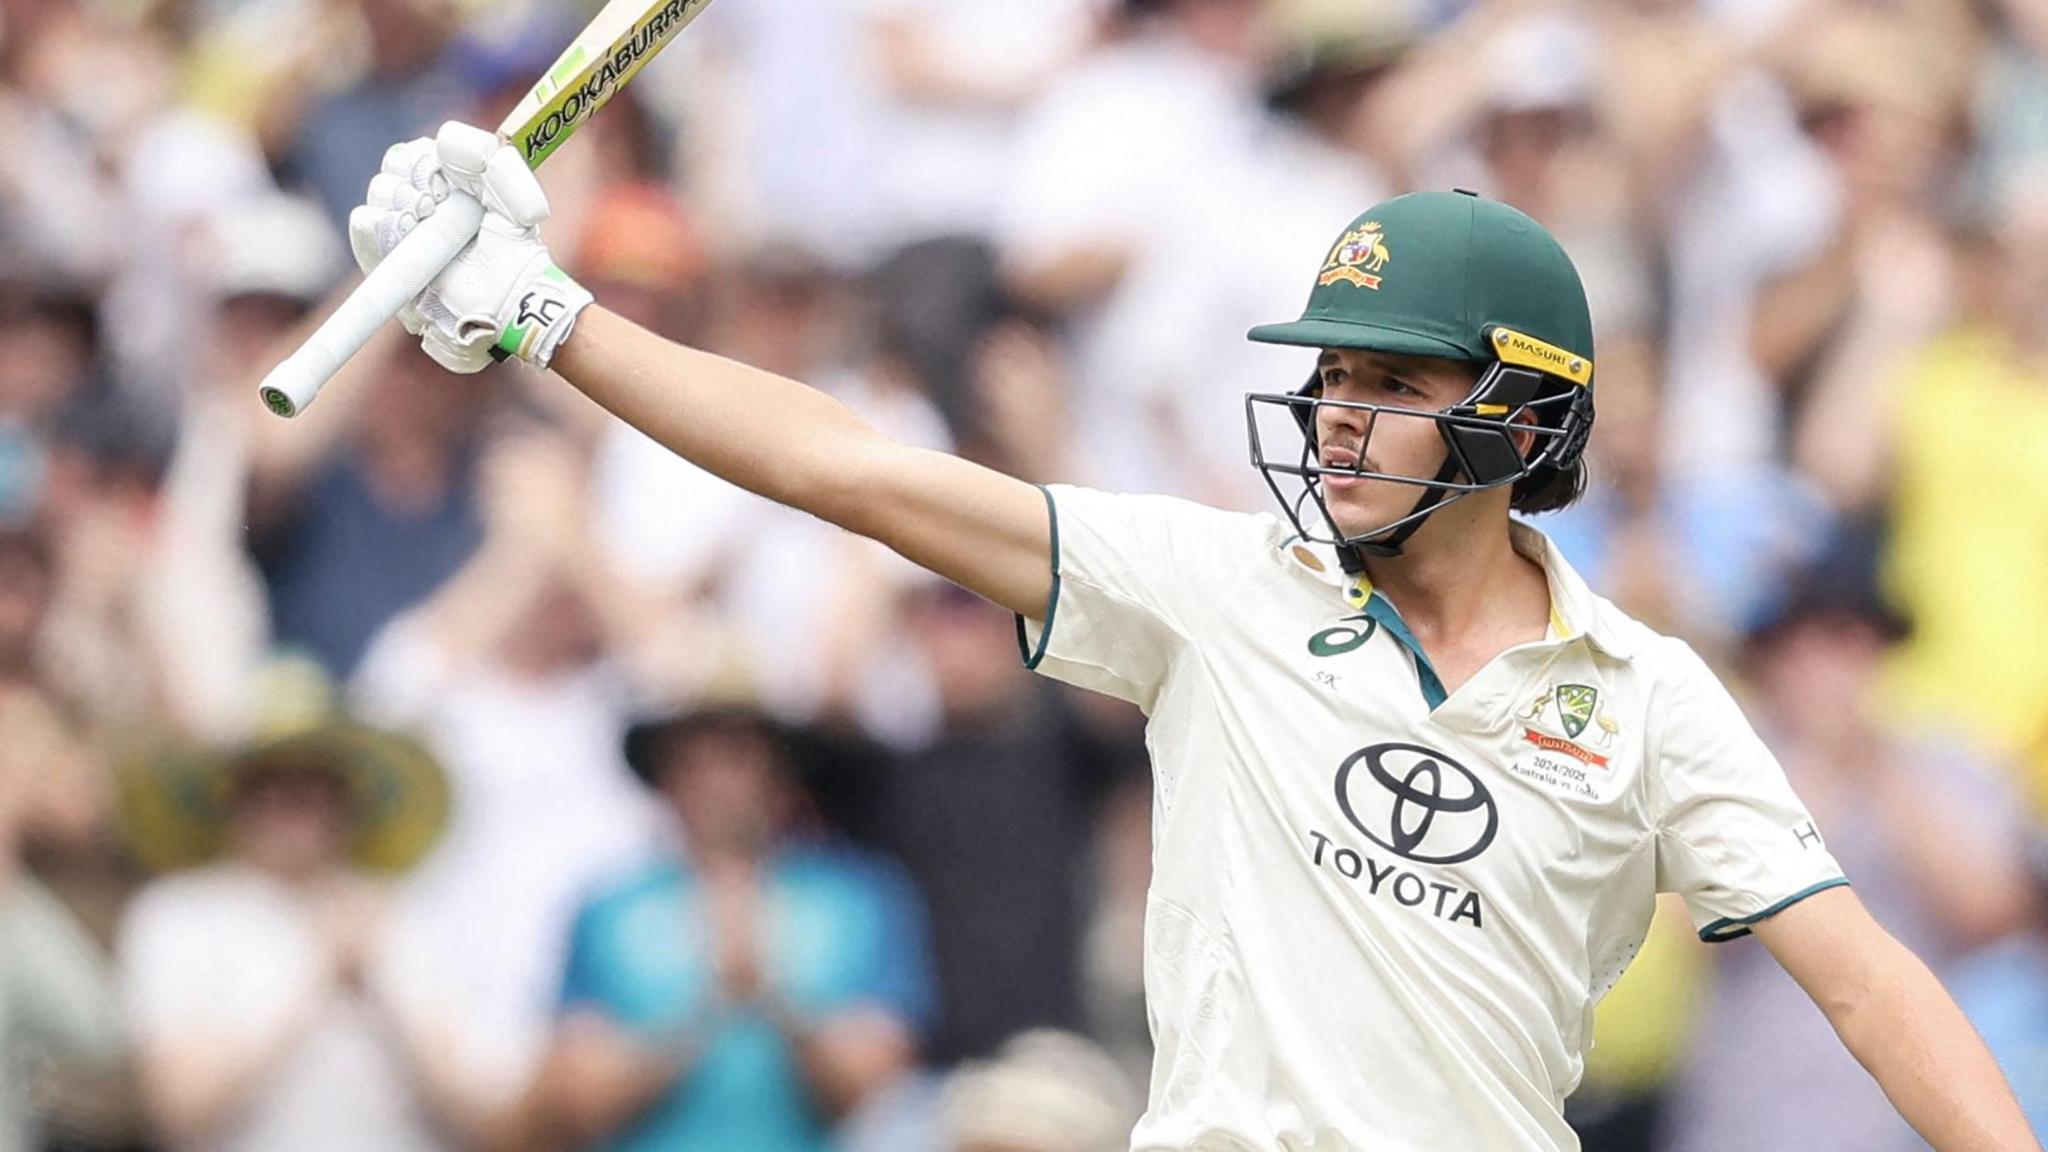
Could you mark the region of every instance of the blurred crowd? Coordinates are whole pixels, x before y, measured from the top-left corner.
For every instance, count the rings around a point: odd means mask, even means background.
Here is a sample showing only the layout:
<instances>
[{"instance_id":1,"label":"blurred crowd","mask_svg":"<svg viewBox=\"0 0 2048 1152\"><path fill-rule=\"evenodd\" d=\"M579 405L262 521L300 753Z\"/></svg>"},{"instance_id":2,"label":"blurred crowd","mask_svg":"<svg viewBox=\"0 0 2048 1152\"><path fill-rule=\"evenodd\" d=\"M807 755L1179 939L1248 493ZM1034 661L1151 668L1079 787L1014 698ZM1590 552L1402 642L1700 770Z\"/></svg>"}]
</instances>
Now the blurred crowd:
<instances>
[{"instance_id":1,"label":"blurred crowd","mask_svg":"<svg viewBox=\"0 0 2048 1152\"><path fill-rule=\"evenodd\" d=\"M1111 1152L1142 1102L1148 1052L1139 966L1150 808L1140 718L1025 673L1009 616L861 541L733 490L517 364L449 378L391 328L295 422L264 413L254 383L351 281L341 226L387 146L454 117L494 125L588 18L590 6L501 0L0 0L0 747L0 1150L659 1149L695 1152ZM2048 1L2002 0L722 0L544 169L556 256L608 306L665 334L816 384L892 435L1022 475L1268 509L1245 449L1243 393L1296 387L1312 358L1243 340L1250 324L1294 317L1329 242L1363 206L1405 189L1466 187L1522 207L1562 238L1594 302L1600 415L1587 500L1542 522L1598 590L1707 653L1738 688L1869 906L1945 978L2040 1123L2048 1114L2048 374ZM1598 1045L1568 1109L1590 1152L1922 1147L1759 945L1701 946L1679 915L1661 915L1640 961L1601 1007Z\"/></svg>"}]
</instances>

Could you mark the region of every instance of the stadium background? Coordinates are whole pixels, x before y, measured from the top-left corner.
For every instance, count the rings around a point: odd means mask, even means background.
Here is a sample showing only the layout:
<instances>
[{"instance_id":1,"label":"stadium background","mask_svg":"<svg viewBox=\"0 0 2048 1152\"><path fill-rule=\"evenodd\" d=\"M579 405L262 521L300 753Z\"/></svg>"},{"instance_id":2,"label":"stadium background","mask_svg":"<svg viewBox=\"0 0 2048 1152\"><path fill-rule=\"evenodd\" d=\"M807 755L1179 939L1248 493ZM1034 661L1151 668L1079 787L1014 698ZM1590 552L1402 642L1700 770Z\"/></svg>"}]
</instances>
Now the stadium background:
<instances>
[{"instance_id":1,"label":"stadium background","mask_svg":"<svg viewBox=\"0 0 2048 1152\"><path fill-rule=\"evenodd\" d=\"M1956 991L2037 1119L2048 1116L2048 940L2038 855L2048 749L2048 3L2019 0L723 0L545 169L555 253L610 306L668 334L825 387L899 438L962 452L1016 474L1268 508L1246 456L1241 395L1302 380L1306 354L1244 343L1250 324L1295 315L1329 241L1361 206L1406 188L1466 187L1513 202L1556 231L1585 274L1598 331L1600 416L1588 499L1543 523L1598 590L1705 651L1741 694L1867 901ZM134 1036L180 1029L251 1045L262 996L170 1023L191 959L143 945L133 912L167 850L140 811L165 777L336 708L424 740L450 781L448 827L365 933L410 943L448 1040L425 1061L374 1051L331 1078L258 1077L253 1096L320 1120L346 1149L348 1109L444 1081L499 1103L528 1092L553 1031L576 910L624 867L674 849L672 820L621 757L628 725L675 710L756 708L795 728L806 836L844 836L909 868L928 918L922 1058L853 1111L847 1149L1108 1150L1142 1092L1146 1052L1139 965L1148 804L1137 718L1018 670L1008 618L852 539L723 488L516 364L454 380L395 337L373 345L299 422L264 415L254 381L351 271L340 227L386 145L454 117L492 124L587 17L558 5L432 0L0 0L0 1077L0 1148L166 1148ZM1570 1111L1592 1151L1919 1148L1754 940L1708 949L1667 906L1637 967L1601 1009L1600 1045Z\"/></svg>"}]
</instances>

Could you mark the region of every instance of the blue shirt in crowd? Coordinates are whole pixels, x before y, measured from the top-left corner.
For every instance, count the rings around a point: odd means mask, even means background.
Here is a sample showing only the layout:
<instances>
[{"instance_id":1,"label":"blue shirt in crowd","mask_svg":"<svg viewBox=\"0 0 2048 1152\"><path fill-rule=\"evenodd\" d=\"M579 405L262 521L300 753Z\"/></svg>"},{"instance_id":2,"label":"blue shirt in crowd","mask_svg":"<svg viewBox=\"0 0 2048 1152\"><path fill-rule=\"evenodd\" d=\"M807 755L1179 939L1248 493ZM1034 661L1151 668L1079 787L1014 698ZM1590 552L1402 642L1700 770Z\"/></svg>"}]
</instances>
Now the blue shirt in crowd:
<instances>
[{"instance_id":1,"label":"blue shirt in crowd","mask_svg":"<svg viewBox=\"0 0 2048 1152\"><path fill-rule=\"evenodd\" d=\"M596 1010L655 1044L685 1043L697 1056L666 1096L604 1146L605 1152L831 1152L830 1125L812 1104L795 1052L772 1021L748 1010L708 1011L718 992L713 964L716 947L703 930L702 885L684 861L663 861L598 894L582 908L573 931L563 994L564 1009ZM926 1025L933 999L922 906L906 873L880 858L842 848L804 847L782 852L770 863L764 885L760 961L768 986L797 1017L814 1021L863 1004L889 1010L915 1031Z\"/></svg>"}]
</instances>

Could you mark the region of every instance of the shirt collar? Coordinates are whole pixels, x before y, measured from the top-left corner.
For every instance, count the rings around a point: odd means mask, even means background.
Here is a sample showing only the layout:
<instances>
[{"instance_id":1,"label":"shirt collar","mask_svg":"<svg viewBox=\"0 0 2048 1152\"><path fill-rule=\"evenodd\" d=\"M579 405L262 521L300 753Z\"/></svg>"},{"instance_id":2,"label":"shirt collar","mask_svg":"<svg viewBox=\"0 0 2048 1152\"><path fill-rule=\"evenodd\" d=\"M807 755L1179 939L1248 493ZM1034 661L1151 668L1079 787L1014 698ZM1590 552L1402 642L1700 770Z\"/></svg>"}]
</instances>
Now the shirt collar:
<instances>
[{"instance_id":1,"label":"shirt collar","mask_svg":"<svg viewBox=\"0 0 2048 1152\"><path fill-rule=\"evenodd\" d=\"M1614 609L1595 596L1548 536L1519 519L1510 521L1510 541L1519 554L1537 562L1545 572L1551 598L1551 629L1554 641L1567 642L1582 638L1600 651L1617 660L1630 660L1636 647L1616 625ZM1292 537L1283 543L1283 550L1294 564L1320 582L1344 591L1346 602L1360 609L1373 592L1370 581L1362 574L1354 578L1344 572L1333 546Z\"/></svg>"},{"instance_id":2,"label":"shirt collar","mask_svg":"<svg viewBox=\"0 0 2048 1152\"><path fill-rule=\"evenodd\" d=\"M1546 534L1520 520L1510 520L1510 541L1520 554L1539 563L1545 571L1551 597L1553 626L1564 641L1583 637L1593 646L1613 658L1626 661L1632 658L1636 646L1616 625L1614 609L1593 593Z\"/></svg>"}]
</instances>

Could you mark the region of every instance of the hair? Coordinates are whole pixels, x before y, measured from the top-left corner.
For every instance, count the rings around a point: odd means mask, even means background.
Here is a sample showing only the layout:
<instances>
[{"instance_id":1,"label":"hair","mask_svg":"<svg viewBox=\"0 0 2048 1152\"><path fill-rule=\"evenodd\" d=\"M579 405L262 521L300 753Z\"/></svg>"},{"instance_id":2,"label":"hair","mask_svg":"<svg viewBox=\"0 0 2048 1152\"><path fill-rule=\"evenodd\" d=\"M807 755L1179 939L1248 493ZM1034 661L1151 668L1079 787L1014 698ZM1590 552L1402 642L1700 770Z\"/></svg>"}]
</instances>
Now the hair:
<instances>
[{"instance_id":1,"label":"hair","mask_svg":"<svg viewBox=\"0 0 2048 1152\"><path fill-rule=\"evenodd\" d=\"M1584 460L1580 459L1569 468L1564 469L1548 466L1536 468L1513 485L1510 506L1514 511L1526 514L1537 514L1562 510L1577 502L1584 493L1588 480L1588 470Z\"/></svg>"},{"instance_id":2,"label":"hair","mask_svg":"<svg viewBox=\"0 0 2048 1152\"><path fill-rule=\"evenodd\" d=\"M1512 486L1510 507L1514 511L1525 514L1538 514L1562 510L1576 503L1583 495L1588 483L1588 468L1582 455L1568 467L1563 468L1547 465L1536 467ZM1577 385L1549 378L1546 386L1538 393L1538 399L1549 399ZM1556 418L1562 423L1562 414ZM1546 421L1545 426L1555 427Z\"/></svg>"}]
</instances>

